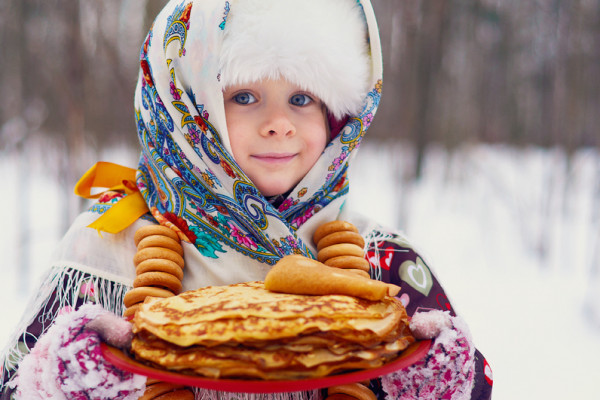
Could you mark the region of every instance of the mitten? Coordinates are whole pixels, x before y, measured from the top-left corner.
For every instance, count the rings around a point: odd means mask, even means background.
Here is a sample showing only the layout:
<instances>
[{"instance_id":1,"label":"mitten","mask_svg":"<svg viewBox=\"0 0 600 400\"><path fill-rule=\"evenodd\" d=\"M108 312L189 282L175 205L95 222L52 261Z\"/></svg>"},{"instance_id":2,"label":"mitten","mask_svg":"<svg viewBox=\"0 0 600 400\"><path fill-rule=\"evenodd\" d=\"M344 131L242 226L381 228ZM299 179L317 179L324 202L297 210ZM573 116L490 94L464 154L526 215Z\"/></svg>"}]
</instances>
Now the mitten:
<instances>
[{"instance_id":1,"label":"mitten","mask_svg":"<svg viewBox=\"0 0 600 400\"><path fill-rule=\"evenodd\" d=\"M387 394L387 398L397 400L424 399L437 399L460 400L469 399L474 380L475 368L474 347L467 326L460 317L451 317L448 311L432 310L427 312L419 312L412 316L410 325L412 332L417 339L433 339L432 346L427 355L416 363L407 368L382 377L382 388Z\"/></svg>"},{"instance_id":2,"label":"mitten","mask_svg":"<svg viewBox=\"0 0 600 400\"><path fill-rule=\"evenodd\" d=\"M21 362L17 375L11 386L16 388L16 398L29 400L46 399L93 399L97 400L106 399L133 400L143 395L146 384L146 377L122 371L105 360L101 353L100 344L102 340L119 347L125 347L131 339L131 325L120 317L106 311L99 305L85 304L77 310L60 314L45 334L41 336L32 350Z\"/></svg>"}]
</instances>

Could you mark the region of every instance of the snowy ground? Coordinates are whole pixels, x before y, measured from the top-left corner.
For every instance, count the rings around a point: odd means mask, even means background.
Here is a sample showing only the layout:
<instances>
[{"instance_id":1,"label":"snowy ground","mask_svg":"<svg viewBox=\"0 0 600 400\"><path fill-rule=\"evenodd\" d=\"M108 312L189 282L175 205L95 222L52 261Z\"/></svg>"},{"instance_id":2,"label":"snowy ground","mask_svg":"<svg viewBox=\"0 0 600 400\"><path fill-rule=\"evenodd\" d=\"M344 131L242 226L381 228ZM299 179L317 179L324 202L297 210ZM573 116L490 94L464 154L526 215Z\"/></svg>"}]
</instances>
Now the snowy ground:
<instances>
[{"instance_id":1,"label":"snowy ground","mask_svg":"<svg viewBox=\"0 0 600 400\"><path fill-rule=\"evenodd\" d=\"M599 156L593 153L580 153L573 161L570 175L559 167L566 161L561 153L533 149L521 150L483 146L464 149L452 155L435 149L429 152L423 179L418 182L389 185L390 180L402 180L411 163L411 157L398 149L365 147L359 153L352 175L351 206L362 212L367 212L386 225L401 226L429 259L457 309L469 323L476 343L491 364L494 374L494 399L501 399L591 399L598 398L595 378L600 377L600 329L584 311L585 297L590 289L591 272L598 240L598 216L593 206L595 191L597 209ZM42 176L29 187L32 195L27 204L33 211L31 228L26 232L37 246L29 251L33 267L27 280L19 279L19 249L16 236L19 199L13 191L20 183L16 157L5 155L0 158L0 178L5 189L0 200L0 215L4 228L0 234L0 250L3 255L0 284L0 298L3 322L0 329L0 345L4 344L18 320L36 280L60 235L56 227L61 196L41 165L35 166L33 172ZM119 162L134 162L135 158L123 154L107 160ZM382 170L383 166L394 166L394 177Z\"/></svg>"}]
</instances>

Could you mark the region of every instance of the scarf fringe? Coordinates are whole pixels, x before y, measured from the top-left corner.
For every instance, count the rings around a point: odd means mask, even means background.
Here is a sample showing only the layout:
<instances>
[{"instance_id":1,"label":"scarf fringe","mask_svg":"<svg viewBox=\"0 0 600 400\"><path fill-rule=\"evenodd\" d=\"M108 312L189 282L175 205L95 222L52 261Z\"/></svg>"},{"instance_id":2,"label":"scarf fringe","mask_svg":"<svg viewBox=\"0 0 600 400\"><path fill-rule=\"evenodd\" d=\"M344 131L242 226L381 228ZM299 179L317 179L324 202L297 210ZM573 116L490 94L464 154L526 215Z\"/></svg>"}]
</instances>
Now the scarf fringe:
<instances>
[{"instance_id":1,"label":"scarf fringe","mask_svg":"<svg viewBox=\"0 0 600 400\"><path fill-rule=\"evenodd\" d=\"M322 398L320 390L305 391L297 392L273 393L245 393L225 392L213 390L196 388L194 391L196 400L321 400Z\"/></svg>"},{"instance_id":2,"label":"scarf fringe","mask_svg":"<svg viewBox=\"0 0 600 400\"><path fill-rule=\"evenodd\" d=\"M407 241L405 238L397 233L393 233L379 230L380 229L371 229L365 239L365 252L373 252L374 256L369 258L369 261L371 265L371 279L382 281L382 269L380 261L384 254L385 250L381 248L380 243L381 242L400 239L403 241ZM406 252L409 250L401 249L393 249L393 252Z\"/></svg>"}]
</instances>

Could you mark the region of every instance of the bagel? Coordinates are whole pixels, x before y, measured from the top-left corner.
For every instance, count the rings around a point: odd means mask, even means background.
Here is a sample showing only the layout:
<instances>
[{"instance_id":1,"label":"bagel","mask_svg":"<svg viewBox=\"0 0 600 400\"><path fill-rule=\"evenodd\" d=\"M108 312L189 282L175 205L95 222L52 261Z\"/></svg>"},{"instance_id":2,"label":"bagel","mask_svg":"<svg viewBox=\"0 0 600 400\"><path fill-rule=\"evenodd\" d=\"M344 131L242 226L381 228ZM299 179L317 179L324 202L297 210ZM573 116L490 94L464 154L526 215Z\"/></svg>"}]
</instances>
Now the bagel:
<instances>
[{"instance_id":1,"label":"bagel","mask_svg":"<svg viewBox=\"0 0 600 400\"><path fill-rule=\"evenodd\" d=\"M343 256L354 256L362 258L364 254L363 248L351 243L341 243L326 247L317 252L317 258L320 262L324 262L329 259L334 257Z\"/></svg>"},{"instance_id":2,"label":"bagel","mask_svg":"<svg viewBox=\"0 0 600 400\"><path fill-rule=\"evenodd\" d=\"M368 261L364 258L351 255L343 255L330 258L324 261L324 264L331 267L346 269L355 269L363 271L368 273L370 270L370 265Z\"/></svg>"},{"instance_id":3,"label":"bagel","mask_svg":"<svg viewBox=\"0 0 600 400\"><path fill-rule=\"evenodd\" d=\"M183 278L183 271L179 265L173 261L166 259L148 259L139 263L136 268L136 275L142 274L146 272L162 272L170 274L176 277L180 280L184 279Z\"/></svg>"},{"instance_id":4,"label":"bagel","mask_svg":"<svg viewBox=\"0 0 600 400\"><path fill-rule=\"evenodd\" d=\"M354 269L350 268L352 269L346 269L347 272L352 273L364 278L370 279L370 275L368 272L358 269Z\"/></svg>"},{"instance_id":5,"label":"bagel","mask_svg":"<svg viewBox=\"0 0 600 400\"><path fill-rule=\"evenodd\" d=\"M358 229L352 224L345 221L335 220L323 224L317 228L313 234L313 240L316 245L322 238L332 233L340 231L350 231L354 232L359 233Z\"/></svg>"},{"instance_id":6,"label":"bagel","mask_svg":"<svg viewBox=\"0 0 600 400\"><path fill-rule=\"evenodd\" d=\"M183 249L179 241L173 239L173 238L163 235L152 235L144 237L140 240L137 246L138 250L149 247L157 247L169 249L174 251L183 257Z\"/></svg>"},{"instance_id":7,"label":"bagel","mask_svg":"<svg viewBox=\"0 0 600 400\"><path fill-rule=\"evenodd\" d=\"M142 302L147 296L154 297L160 297L162 298L174 296L174 293L168 290L160 288L154 287L138 287L130 290L126 293L123 299L123 302L126 308L128 308L135 304Z\"/></svg>"},{"instance_id":8,"label":"bagel","mask_svg":"<svg viewBox=\"0 0 600 400\"><path fill-rule=\"evenodd\" d=\"M181 389L163 394L154 398L153 400L192 400L196 399L194 394L191 390L187 389Z\"/></svg>"},{"instance_id":9,"label":"bagel","mask_svg":"<svg viewBox=\"0 0 600 400\"><path fill-rule=\"evenodd\" d=\"M167 393L172 392L175 390L184 389L185 387L184 385L166 382L158 382L146 386L146 389L144 393L138 400L150 400L158 398L163 395Z\"/></svg>"},{"instance_id":10,"label":"bagel","mask_svg":"<svg viewBox=\"0 0 600 400\"><path fill-rule=\"evenodd\" d=\"M135 304L130 305L132 306L127 307L123 313L123 317L127 318L125 319L129 319L133 318L136 312L140 307L142 303L143 302L139 302Z\"/></svg>"},{"instance_id":11,"label":"bagel","mask_svg":"<svg viewBox=\"0 0 600 400\"><path fill-rule=\"evenodd\" d=\"M317 250L320 250L324 248L335 244L346 243L352 243L364 249L365 243L364 238L360 234L356 232L350 231L337 231L323 237L317 244Z\"/></svg>"},{"instance_id":12,"label":"bagel","mask_svg":"<svg viewBox=\"0 0 600 400\"><path fill-rule=\"evenodd\" d=\"M152 271L150 272L145 272L141 274L136 276L133 283L134 288L137 288L149 286L153 287L164 288L176 294L177 294L181 291L182 285L181 281L175 276L164 272Z\"/></svg>"},{"instance_id":13,"label":"bagel","mask_svg":"<svg viewBox=\"0 0 600 400\"><path fill-rule=\"evenodd\" d=\"M156 247L148 247L137 251L134 257L134 264L136 267L142 262L149 259L165 259L173 261L183 269L184 267L184 261L183 257L176 252L172 250L164 248Z\"/></svg>"},{"instance_id":14,"label":"bagel","mask_svg":"<svg viewBox=\"0 0 600 400\"><path fill-rule=\"evenodd\" d=\"M366 386L359 383L353 383L349 384L339 385L328 388L327 392L329 396L337 394L342 394L350 396L355 399L360 400L377 400L377 398L373 392ZM328 397L329 400L332 397Z\"/></svg>"},{"instance_id":15,"label":"bagel","mask_svg":"<svg viewBox=\"0 0 600 400\"><path fill-rule=\"evenodd\" d=\"M160 225L147 225L137 229L134 235L134 241L136 248L142 239L148 236L155 235L161 235L169 237L179 242L180 240L177 234L174 230L164 226Z\"/></svg>"}]
</instances>

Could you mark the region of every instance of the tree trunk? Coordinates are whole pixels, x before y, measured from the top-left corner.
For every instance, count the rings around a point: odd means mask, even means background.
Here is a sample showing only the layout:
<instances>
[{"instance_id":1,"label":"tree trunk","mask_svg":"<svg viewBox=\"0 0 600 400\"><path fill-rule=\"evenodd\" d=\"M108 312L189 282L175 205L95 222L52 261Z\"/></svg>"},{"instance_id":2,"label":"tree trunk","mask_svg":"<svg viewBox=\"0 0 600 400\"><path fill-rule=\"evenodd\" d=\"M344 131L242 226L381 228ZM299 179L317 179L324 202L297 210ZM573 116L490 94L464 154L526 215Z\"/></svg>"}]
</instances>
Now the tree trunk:
<instances>
[{"instance_id":1,"label":"tree trunk","mask_svg":"<svg viewBox=\"0 0 600 400\"><path fill-rule=\"evenodd\" d=\"M419 31L418 42L419 51L416 63L417 83L418 90L417 113L414 132L416 149L415 168L415 178L420 180L424 164L426 148L433 135L432 129L433 111L434 113L432 98L434 94L435 81L440 68L444 47L444 37L446 33L448 2L442 1L422 1L421 6L422 25Z\"/></svg>"}]
</instances>

